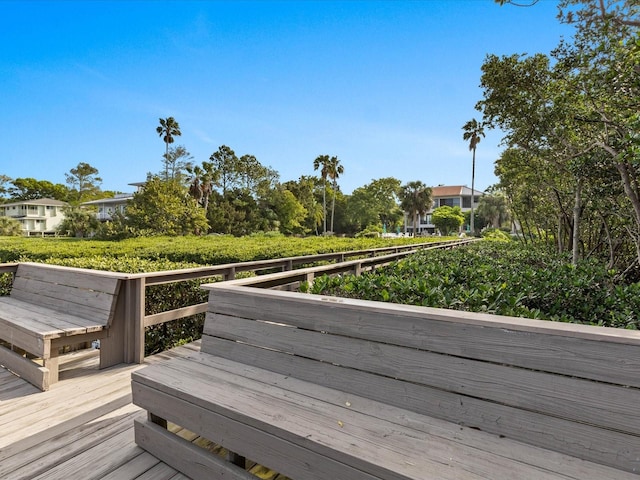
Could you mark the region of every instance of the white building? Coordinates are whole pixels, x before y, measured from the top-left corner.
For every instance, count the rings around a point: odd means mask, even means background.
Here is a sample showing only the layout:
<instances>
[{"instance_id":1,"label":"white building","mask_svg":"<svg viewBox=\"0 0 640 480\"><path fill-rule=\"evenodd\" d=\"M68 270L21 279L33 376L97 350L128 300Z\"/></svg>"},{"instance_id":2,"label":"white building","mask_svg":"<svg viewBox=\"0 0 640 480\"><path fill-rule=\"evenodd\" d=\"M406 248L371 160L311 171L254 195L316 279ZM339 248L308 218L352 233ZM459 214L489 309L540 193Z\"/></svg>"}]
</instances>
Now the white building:
<instances>
[{"instance_id":1,"label":"white building","mask_svg":"<svg viewBox=\"0 0 640 480\"><path fill-rule=\"evenodd\" d=\"M63 209L69 205L67 203L53 199L46 198L40 199L0 204L0 216L5 216L13 218L20 222L23 230L26 235L39 235L54 234L58 225L62 222L65 216Z\"/></svg>"},{"instance_id":2,"label":"white building","mask_svg":"<svg viewBox=\"0 0 640 480\"><path fill-rule=\"evenodd\" d=\"M101 221L108 221L112 220L114 214L117 212L124 214L124 212L128 202L133 198L133 194L117 194L111 198L105 198L92 201L84 202L82 206L92 206L97 208L97 218Z\"/></svg>"},{"instance_id":3,"label":"white building","mask_svg":"<svg viewBox=\"0 0 640 480\"><path fill-rule=\"evenodd\" d=\"M460 207L463 213L471 210L472 192L471 188L464 186L441 186L432 187L432 198L433 202L431 208L427 211L425 215L420 216L417 231L418 235L423 234L432 234L436 232L436 228L432 221L432 214L434 209L443 206ZM474 210L477 209L480 197L486 193L475 190L473 197L473 204ZM409 215L404 217L407 223L406 232L413 232L412 217ZM469 225L464 225L463 229L469 232Z\"/></svg>"}]
</instances>

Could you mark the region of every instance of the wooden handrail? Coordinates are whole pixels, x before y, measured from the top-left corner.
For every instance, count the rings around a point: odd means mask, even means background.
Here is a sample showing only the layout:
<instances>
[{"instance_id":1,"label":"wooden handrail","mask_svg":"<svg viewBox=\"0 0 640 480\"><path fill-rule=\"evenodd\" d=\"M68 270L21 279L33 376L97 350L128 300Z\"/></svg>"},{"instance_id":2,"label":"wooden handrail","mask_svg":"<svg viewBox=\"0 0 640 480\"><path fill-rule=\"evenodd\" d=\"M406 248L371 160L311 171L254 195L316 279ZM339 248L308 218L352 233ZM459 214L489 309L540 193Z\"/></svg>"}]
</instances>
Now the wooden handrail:
<instances>
[{"instance_id":1,"label":"wooden handrail","mask_svg":"<svg viewBox=\"0 0 640 480\"><path fill-rule=\"evenodd\" d=\"M347 272L359 274L363 271L387 264L420 250L442 248L452 248L472 242L477 239L454 240L402 245L354 251L346 251L304 256L252 261L175 270L132 274L122 273L112 273L121 279L126 308L123 312L126 331L124 340L125 362L132 363L142 363L144 358L145 328L188 317L197 314L206 312L207 303L201 303L149 315L145 315L145 299L146 287L221 276L223 280L260 288L291 288L305 281L311 283L317 275L334 275ZM258 272L280 268L280 272L265 274L239 280L234 280L238 272ZM18 263L0 264L0 273L15 273ZM333 261L336 263L298 268L302 266L326 261Z\"/></svg>"}]
</instances>

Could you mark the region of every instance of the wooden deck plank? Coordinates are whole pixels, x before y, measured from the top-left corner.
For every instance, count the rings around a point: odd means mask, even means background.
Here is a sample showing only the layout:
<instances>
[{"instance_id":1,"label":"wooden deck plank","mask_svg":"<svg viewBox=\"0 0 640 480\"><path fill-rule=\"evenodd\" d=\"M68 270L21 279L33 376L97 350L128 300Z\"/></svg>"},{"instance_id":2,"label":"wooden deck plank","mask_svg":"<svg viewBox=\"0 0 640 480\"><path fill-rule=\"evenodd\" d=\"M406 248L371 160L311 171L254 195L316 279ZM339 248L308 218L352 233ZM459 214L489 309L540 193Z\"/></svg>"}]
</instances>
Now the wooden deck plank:
<instances>
[{"instance_id":1,"label":"wooden deck plank","mask_svg":"<svg viewBox=\"0 0 640 480\"><path fill-rule=\"evenodd\" d=\"M130 404L121 408L74 428L68 430L53 438L35 443L40 439L34 438L34 444L28 448L2 460L0 464L0 478L28 479L46 472L53 467L61 464L73 458L81 453L102 443L108 438L131 428L134 418L146 416L136 407Z\"/></svg>"},{"instance_id":2,"label":"wooden deck plank","mask_svg":"<svg viewBox=\"0 0 640 480\"><path fill-rule=\"evenodd\" d=\"M424 470L433 472L435 478L499 478L501 472L507 477L527 479L561 478L602 479L602 471L611 478L631 478L630 474L596 466L597 474L592 473L579 477L552 472L533 465L543 465L551 452L486 434L477 433L478 439L472 448L459 441L465 434L462 428L450 423L446 425L450 434L435 437L427 426L420 430L424 435L417 436L416 426L423 421L433 421L411 413L412 425L406 431L399 424L385 421L386 415L380 415L373 423L366 418L386 406L371 402L360 411L345 406L345 397L333 405L322 398L316 385L299 381L299 391L282 391L283 385L296 380L280 375L273 375L277 387L258 379L248 379L241 364L233 372L223 372L184 358L162 365L162 370L150 368L137 372L136 377L158 388L165 384L164 376L172 378L168 383L179 390L189 408L195 410L194 417L204 424L207 418L205 412L194 406L213 397L221 408L217 413L231 419L235 419L266 432L272 449L275 440L269 436L270 432L297 445L305 445L318 453L327 455L327 462L333 460L358 466L358 460L343 458L343 452L350 452L348 456L375 463L384 456L387 463L397 461L393 472L375 473L384 478L424 478ZM156 390L139 389L135 381L134 393L148 409L171 420L171 411L181 411L183 417L189 416L179 405ZM520 450L524 456L537 452L537 463L535 455L529 458L532 465L507 458L507 452ZM230 444L229 449L249 455L241 442L237 445ZM501 443L505 456L496 455L489 447ZM407 458L420 459L420 466L411 466L403 461ZM559 455L556 459L566 464L576 460ZM594 471L586 461L583 473ZM267 458L254 458L260 463L269 463ZM199 428L197 422L186 428ZM569 468L566 472L576 472L576 468ZM397 415L408 415L405 410ZM440 430L446 429L442 421ZM333 445L325 450L324 445ZM258 411L256 405L262 406Z\"/></svg>"},{"instance_id":3,"label":"wooden deck plank","mask_svg":"<svg viewBox=\"0 0 640 480\"><path fill-rule=\"evenodd\" d=\"M403 381L425 385L463 395L480 398L531 411L545 413L554 417L581 421L586 417L593 424L630 433L640 432L640 412L636 408L640 392L637 388L625 388L577 378L572 378L498 364L462 358L393 345L389 345L298 328L293 328L216 314L208 317L205 333L232 340L273 349L380 375L399 380L397 389L403 388ZM209 338L206 334L203 338L203 351L215 355L219 352L217 347L208 348ZM388 390L391 396L395 395L394 390ZM426 362L428 369L422 368Z\"/></svg>"},{"instance_id":4,"label":"wooden deck plank","mask_svg":"<svg viewBox=\"0 0 640 480\"><path fill-rule=\"evenodd\" d=\"M130 372L142 366L124 366L98 371L98 351L75 352L61 361L61 375L68 378L65 382L59 383L47 392L42 392L4 369L0 368L0 419L3 433L0 437L0 478L25 479L111 478L121 480L191 480L137 447L134 442L133 419L137 417L144 418L146 414L130 403ZM150 365L161 359L175 358L198 350L199 342L145 359ZM109 459L100 462L99 457L104 456L106 447ZM118 393L110 394L109 389L119 393L126 400L123 405ZM28 424L27 417L35 424L31 428ZM9 437L3 432L12 432Z\"/></svg>"},{"instance_id":5,"label":"wooden deck plank","mask_svg":"<svg viewBox=\"0 0 640 480\"><path fill-rule=\"evenodd\" d=\"M143 450L134 443L132 430L128 429L107 439L101 443L79 454L67 461L53 467L47 471L32 478L36 480L67 480L76 477L80 471L84 480L100 479L143 453Z\"/></svg>"},{"instance_id":6,"label":"wooden deck plank","mask_svg":"<svg viewBox=\"0 0 640 480\"><path fill-rule=\"evenodd\" d=\"M101 478L101 480L112 480L135 479L140 478L138 477L162 462L155 457L144 450L140 455L125 463L120 466Z\"/></svg>"},{"instance_id":7,"label":"wooden deck plank","mask_svg":"<svg viewBox=\"0 0 640 480\"><path fill-rule=\"evenodd\" d=\"M23 402L9 402L0 413L0 424L3 434L0 438L0 450L20 437L29 436L51 428L53 426L74 418L78 408L84 409L109 404L113 402L120 402L121 406L127 403L130 393L127 387L126 382L131 373L131 368L117 368L104 370L98 382L90 378L80 378L69 387L75 386L78 391L74 395L74 389L58 388L60 382L43 394L44 399L30 397ZM92 389L86 390L90 384Z\"/></svg>"},{"instance_id":8,"label":"wooden deck plank","mask_svg":"<svg viewBox=\"0 0 640 480\"><path fill-rule=\"evenodd\" d=\"M117 281L126 278L126 274L115 272L90 270L79 268L28 262L20 262L21 275L31 279L56 283L73 287L109 293L113 295L118 293L119 286Z\"/></svg>"},{"instance_id":9,"label":"wooden deck plank","mask_svg":"<svg viewBox=\"0 0 640 480\"><path fill-rule=\"evenodd\" d=\"M47 307L76 316L87 316L96 320L96 322L106 324L114 308L114 295L105 293L30 279L16 276L11 293L11 298Z\"/></svg>"},{"instance_id":10,"label":"wooden deck plank","mask_svg":"<svg viewBox=\"0 0 640 480\"><path fill-rule=\"evenodd\" d=\"M140 475L136 477L136 480L177 480L178 475L179 475L185 478L182 474L179 474L176 470L165 463L160 462Z\"/></svg>"},{"instance_id":11,"label":"wooden deck plank","mask_svg":"<svg viewBox=\"0 0 640 480\"><path fill-rule=\"evenodd\" d=\"M94 319L85 318L53 310L44 306L36 305L20 301L10 297L0 297L0 304L3 310L3 314L12 315L19 315L22 317L26 317L32 314L31 317L49 325L67 325L70 330L75 328L84 329L84 331L89 331L103 329L107 322L99 322Z\"/></svg>"}]
</instances>

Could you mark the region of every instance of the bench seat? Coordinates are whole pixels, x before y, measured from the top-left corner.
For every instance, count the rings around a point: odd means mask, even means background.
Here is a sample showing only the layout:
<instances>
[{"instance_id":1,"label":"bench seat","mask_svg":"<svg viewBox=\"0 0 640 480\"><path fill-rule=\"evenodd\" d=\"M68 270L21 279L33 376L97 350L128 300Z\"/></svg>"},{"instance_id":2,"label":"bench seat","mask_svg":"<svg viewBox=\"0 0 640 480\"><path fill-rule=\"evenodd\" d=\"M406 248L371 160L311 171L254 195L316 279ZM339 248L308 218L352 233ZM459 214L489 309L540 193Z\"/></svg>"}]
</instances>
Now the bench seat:
<instances>
[{"instance_id":1,"label":"bench seat","mask_svg":"<svg viewBox=\"0 0 640 480\"><path fill-rule=\"evenodd\" d=\"M58 355L62 347L78 345L95 340L104 340L111 336L121 279L119 274L67 267L30 263L21 263L17 267L10 296L0 298L0 363L42 390L46 390L58 380ZM110 366L111 361L104 361L101 351L101 367Z\"/></svg>"},{"instance_id":2,"label":"bench seat","mask_svg":"<svg viewBox=\"0 0 640 480\"><path fill-rule=\"evenodd\" d=\"M192 478L250 479L241 467L247 458L295 480L358 479L410 480L461 479L539 479L610 480L637 479L640 472L640 364L638 332L327 297L244 287L239 280L212 284L200 351L184 359L171 359L132 373L133 402L148 411L148 420L136 423L136 442L163 461ZM228 461L180 438L166 428L168 421L230 451Z\"/></svg>"},{"instance_id":3,"label":"bench seat","mask_svg":"<svg viewBox=\"0 0 640 480\"><path fill-rule=\"evenodd\" d=\"M505 479L539 480L562 479L598 480L637 479L636 475L522 443L326 387L205 353L195 353L187 357L148 367L133 374L133 393L137 403L162 417L250 459L295 479L406 480L448 479L452 480ZM192 465L182 465L181 470L193 478L209 478L213 467L188 461L190 444L148 421L136 424L136 442L162 459L169 450L174 457Z\"/></svg>"}]
</instances>

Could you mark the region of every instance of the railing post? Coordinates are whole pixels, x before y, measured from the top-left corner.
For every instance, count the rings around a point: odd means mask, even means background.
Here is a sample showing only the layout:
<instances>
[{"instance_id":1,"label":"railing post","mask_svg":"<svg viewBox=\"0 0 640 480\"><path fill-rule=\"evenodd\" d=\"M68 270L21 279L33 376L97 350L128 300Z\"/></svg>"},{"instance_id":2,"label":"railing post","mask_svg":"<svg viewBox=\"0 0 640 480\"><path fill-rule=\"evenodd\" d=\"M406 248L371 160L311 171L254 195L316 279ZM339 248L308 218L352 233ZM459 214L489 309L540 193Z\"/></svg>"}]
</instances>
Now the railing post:
<instances>
[{"instance_id":1,"label":"railing post","mask_svg":"<svg viewBox=\"0 0 640 480\"><path fill-rule=\"evenodd\" d=\"M313 284L315 277L315 273L313 272L308 272L310 273L306 273L305 278L306 283L308 284L309 290L310 290Z\"/></svg>"},{"instance_id":2,"label":"railing post","mask_svg":"<svg viewBox=\"0 0 640 480\"><path fill-rule=\"evenodd\" d=\"M292 271L293 269L293 262L290 258L290 260L287 260L286 264L283 266L283 270L281 271Z\"/></svg>"},{"instance_id":3,"label":"railing post","mask_svg":"<svg viewBox=\"0 0 640 480\"><path fill-rule=\"evenodd\" d=\"M225 273L223 277L224 281L233 280L235 279L235 275L236 271L235 267L230 267L227 272L228 273Z\"/></svg>"},{"instance_id":4,"label":"railing post","mask_svg":"<svg viewBox=\"0 0 640 480\"><path fill-rule=\"evenodd\" d=\"M144 359L145 335L144 319L145 315L145 277L128 279L126 286L126 296L127 300L126 305L126 326L127 334L125 338L125 358L127 363L143 363Z\"/></svg>"}]
</instances>

